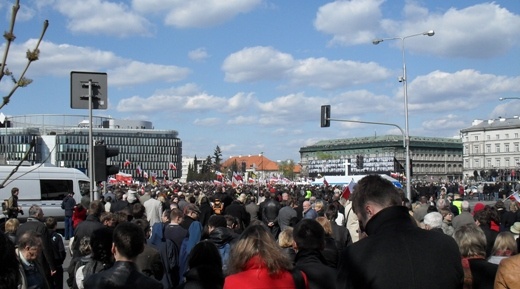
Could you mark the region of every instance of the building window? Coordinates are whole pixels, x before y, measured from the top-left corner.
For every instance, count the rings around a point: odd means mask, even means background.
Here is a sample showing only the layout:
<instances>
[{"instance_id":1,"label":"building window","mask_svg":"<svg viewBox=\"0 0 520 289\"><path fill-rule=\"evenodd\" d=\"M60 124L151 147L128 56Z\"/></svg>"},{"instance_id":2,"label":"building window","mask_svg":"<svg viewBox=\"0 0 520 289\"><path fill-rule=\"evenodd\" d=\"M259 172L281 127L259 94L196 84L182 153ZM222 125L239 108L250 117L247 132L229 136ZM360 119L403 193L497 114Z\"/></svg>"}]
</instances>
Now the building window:
<instances>
[{"instance_id":1,"label":"building window","mask_svg":"<svg viewBox=\"0 0 520 289\"><path fill-rule=\"evenodd\" d=\"M505 151L506 153L509 152L509 144L504 144L505 146Z\"/></svg>"},{"instance_id":2,"label":"building window","mask_svg":"<svg viewBox=\"0 0 520 289\"><path fill-rule=\"evenodd\" d=\"M495 160L495 166L496 168L500 168L501 167L500 164L500 159L498 158L496 159Z\"/></svg>"},{"instance_id":3,"label":"building window","mask_svg":"<svg viewBox=\"0 0 520 289\"><path fill-rule=\"evenodd\" d=\"M479 146L478 145L474 145L474 154L478 154L479 152Z\"/></svg>"},{"instance_id":4,"label":"building window","mask_svg":"<svg viewBox=\"0 0 520 289\"><path fill-rule=\"evenodd\" d=\"M495 151L496 153L500 153L500 144L495 144Z\"/></svg>"},{"instance_id":5,"label":"building window","mask_svg":"<svg viewBox=\"0 0 520 289\"><path fill-rule=\"evenodd\" d=\"M486 135L486 139L489 140L490 140L490 135Z\"/></svg>"},{"instance_id":6,"label":"building window","mask_svg":"<svg viewBox=\"0 0 520 289\"><path fill-rule=\"evenodd\" d=\"M498 134L496 134L496 140L499 140L500 139L500 135Z\"/></svg>"},{"instance_id":7,"label":"building window","mask_svg":"<svg viewBox=\"0 0 520 289\"><path fill-rule=\"evenodd\" d=\"M480 168L480 164L479 159L475 159L474 163L475 161L475 168Z\"/></svg>"},{"instance_id":8,"label":"building window","mask_svg":"<svg viewBox=\"0 0 520 289\"><path fill-rule=\"evenodd\" d=\"M509 139L509 134L505 134L505 139Z\"/></svg>"},{"instance_id":9,"label":"building window","mask_svg":"<svg viewBox=\"0 0 520 289\"><path fill-rule=\"evenodd\" d=\"M515 143L514 144L514 150L515 152L519 152L520 150L519 143L517 142Z\"/></svg>"},{"instance_id":10,"label":"building window","mask_svg":"<svg viewBox=\"0 0 520 289\"><path fill-rule=\"evenodd\" d=\"M518 133L515 133L514 136L515 139L518 139L519 135Z\"/></svg>"},{"instance_id":11,"label":"building window","mask_svg":"<svg viewBox=\"0 0 520 289\"><path fill-rule=\"evenodd\" d=\"M505 167L508 168L510 167L510 159L509 158L505 158Z\"/></svg>"},{"instance_id":12,"label":"building window","mask_svg":"<svg viewBox=\"0 0 520 289\"><path fill-rule=\"evenodd\" d=\"M487 158L489 159L486 159L486 167L491 168L492 164L491 166L491 158Z\"/></svg>"},{"instance_id":13,"label":"building window","mask_svg":"<svg viewBox=\"0 0 520 289\"><path fill-rule=\"evenodd\" d=\"M474 140L477 141L478 141L478 136L474 136Z\"/></svg>"},{"instance_id":14,"label":"building window","mask_svg":"<svg viewBox=\"0 0 520 289\"><path fill-rule=\"evenodd\" d=\"M515 164L513 165L517 166L520 166L520 158L515 158L514 160Z\"/></svg>"},{"instance_id":15,"label":"building window","mask_svg":"<svg viewBox=\"0 0 520 289\"><path fill-rule=\"evenodd\" d=\"M491 153L491 146L492 145L488 144L486 146L486 153Z\"/></svg>"}]
</instances>

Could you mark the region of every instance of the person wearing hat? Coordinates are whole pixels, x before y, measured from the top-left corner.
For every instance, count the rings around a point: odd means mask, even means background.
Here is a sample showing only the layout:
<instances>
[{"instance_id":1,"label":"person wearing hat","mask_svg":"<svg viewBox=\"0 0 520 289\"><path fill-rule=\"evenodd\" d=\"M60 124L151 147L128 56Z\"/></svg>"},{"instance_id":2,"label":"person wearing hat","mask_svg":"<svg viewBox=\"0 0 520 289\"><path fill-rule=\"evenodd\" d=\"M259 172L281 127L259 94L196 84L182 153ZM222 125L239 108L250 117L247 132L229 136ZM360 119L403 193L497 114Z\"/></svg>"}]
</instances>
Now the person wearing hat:
<instances>
[{"instance_id":1,"label":"person wearing hat","mask_svg":"<svg viewBox=\"0 0 520 289\"><path fill-rule=\"evenodd\" d=\"M76 202L74 198L74 193L75 192L71 191L65 197L62 202L61 207L64 211L65 216L64 219L64 225L65 229L64 234L64 239L66 240L70 240L74 235L73 223L72 218L74 207L76 206Z\"/></svg>"},{"instance_id":2,"label":"person wearing hat","mask_svg":"<svg viewBox=\"0 0 520 289\"><path fill-rule=\"evenodd\" d=\"M515 240L519 238L520 234L520 222L515 222L510 228L511 233L513 233Z\"/></svg>"}]
</instances>

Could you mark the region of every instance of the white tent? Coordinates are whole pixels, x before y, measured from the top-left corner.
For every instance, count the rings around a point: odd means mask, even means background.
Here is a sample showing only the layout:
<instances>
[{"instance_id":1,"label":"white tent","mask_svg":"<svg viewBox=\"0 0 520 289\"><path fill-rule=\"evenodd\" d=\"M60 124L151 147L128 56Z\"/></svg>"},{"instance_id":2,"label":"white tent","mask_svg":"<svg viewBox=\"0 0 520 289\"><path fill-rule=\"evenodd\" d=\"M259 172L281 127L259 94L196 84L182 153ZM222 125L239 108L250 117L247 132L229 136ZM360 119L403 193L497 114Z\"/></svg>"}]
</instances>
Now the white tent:
<instances>
[{"instance_id":1,"label":"white tent","mask_svg":"<svg viewBox=\"0 0 520 289\"><path fill-rule=\"evenodd\" d=\"M358 182L364 177L367 175L353 175L351 176L326 176L322 178L318 179L317 179L310 184L315 185L323 185L324 181L325 178L329 185L333 186L338 185L340 186L344 185L348 185L353 179L356 183ZM382 177L392 182L396 187L401 188L403 188L402 187L401 183L397 180L389 176L384 174L380 174Z\"/></svg>"}]
</instances>

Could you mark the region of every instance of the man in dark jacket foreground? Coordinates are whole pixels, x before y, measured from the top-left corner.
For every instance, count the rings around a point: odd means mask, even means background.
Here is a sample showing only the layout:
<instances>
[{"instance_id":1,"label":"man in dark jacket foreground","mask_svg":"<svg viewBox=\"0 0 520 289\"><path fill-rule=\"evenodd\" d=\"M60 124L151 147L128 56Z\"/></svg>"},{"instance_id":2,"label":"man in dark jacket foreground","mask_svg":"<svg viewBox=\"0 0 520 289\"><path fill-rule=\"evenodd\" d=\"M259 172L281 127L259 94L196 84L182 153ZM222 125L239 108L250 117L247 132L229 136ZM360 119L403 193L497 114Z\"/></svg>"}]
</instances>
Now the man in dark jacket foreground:
<instances>
[{"instance_id":1,"label":"man in dark jacket foreground","mask_svg":"<svg viewBox=\"0 0 520 289\"><path fill-rule=\"evenodd\" d=\"M399 193L393 184L378 175L369 175L359 181L350 199L353 204L353 210L360 220L360 229L365 228L366 237L361 239L344 250L340 259L337 278L337 289L352 288L383 288L388 289L397 288L448 289L462 288L464 276L458 247L454 239L444 234L420 229L410 216L406 207L402 206L402 200Z\"/></svg>"},{"instance_id":2,"label":"man in dark jacket foreground","mask_svg":"<svg viewBox=\"0 0 520 289\"><path fill-rule=\"evenodd\" d=\"M116 289L122 288L126 289L135 288L158 289L163 287L160 282L152 278L146 276L139 272L135 260L139 254L144 250L144 232L138 225L131 223L121 223L115 228L113 236L113 245L112 249L116 263L111 268L96 274L92 275L84 282L84 289L101 289L105 288Z\"/></svg>"}]
</instances>

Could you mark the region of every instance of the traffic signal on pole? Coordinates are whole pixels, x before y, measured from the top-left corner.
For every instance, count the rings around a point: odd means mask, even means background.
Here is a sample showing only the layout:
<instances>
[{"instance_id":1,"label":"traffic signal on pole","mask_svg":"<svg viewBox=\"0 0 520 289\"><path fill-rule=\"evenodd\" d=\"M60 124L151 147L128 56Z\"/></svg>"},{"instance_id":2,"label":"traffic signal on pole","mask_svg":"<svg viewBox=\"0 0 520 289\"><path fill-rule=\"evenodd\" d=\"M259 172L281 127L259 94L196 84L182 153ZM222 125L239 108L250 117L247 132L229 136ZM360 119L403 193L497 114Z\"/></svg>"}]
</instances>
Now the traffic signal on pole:
<instances>
[{"instance_id":1,"label":"traffic signal on pole","mask_svg":"<svg viewBox=\"0 0 520 289\"><path fill-rule=\"evenodd\" d=\"M330 127L330 122L331 106L329 105L322 105L321 108L321 127Z\"/></svg>"},{"instance_id":2,"label":"traffic signal on pole","mask_svg":"<svg viewBox=\"0 0 520 289\"><path fill-rule=\"evenodd\" d=\"M107 164L108 159L115 156L119 155L119 148L107 148L106 145L95 145L94 148L94 180L97 181L106 181L108 176L116 174L119 172L119 166Z\"/></svg>"}]
</instances>

